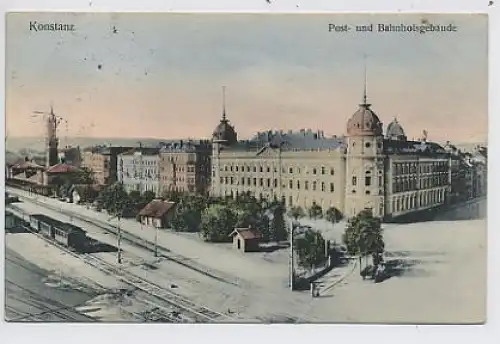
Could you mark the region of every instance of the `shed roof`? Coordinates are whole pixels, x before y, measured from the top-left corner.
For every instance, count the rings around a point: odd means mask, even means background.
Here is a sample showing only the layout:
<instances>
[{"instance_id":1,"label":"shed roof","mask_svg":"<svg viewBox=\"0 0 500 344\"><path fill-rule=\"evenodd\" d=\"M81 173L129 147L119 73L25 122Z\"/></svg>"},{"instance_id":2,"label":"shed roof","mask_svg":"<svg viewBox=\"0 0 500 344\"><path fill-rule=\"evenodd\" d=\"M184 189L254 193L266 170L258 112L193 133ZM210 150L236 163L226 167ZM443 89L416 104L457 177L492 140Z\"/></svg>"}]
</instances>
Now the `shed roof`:
<instances>
[{"instance_id":1,"label":"shed roof","mask_svg":"<svg viewBox=\"0 0 500 344\"><path fill-rule=\"evenodd\" d=\"M233 236L237 234L245 240L258 239L262 238L262 236L260 232L254 229L250 228L235 228L234 231L228 236Z\"/></svg>"},{"instance_id":2,"label":"shed roof","mask_svg":"<svg viewBox=\"0 0 500 344\"><path fill-rule=\"evenodd\" d=\"M160 218L167 214L174 207L176 203L174 202L165 201L161 200L153 200L144 207L139 213L140 216L145 216L149 217Z\"/></svg>"}]
</instances>

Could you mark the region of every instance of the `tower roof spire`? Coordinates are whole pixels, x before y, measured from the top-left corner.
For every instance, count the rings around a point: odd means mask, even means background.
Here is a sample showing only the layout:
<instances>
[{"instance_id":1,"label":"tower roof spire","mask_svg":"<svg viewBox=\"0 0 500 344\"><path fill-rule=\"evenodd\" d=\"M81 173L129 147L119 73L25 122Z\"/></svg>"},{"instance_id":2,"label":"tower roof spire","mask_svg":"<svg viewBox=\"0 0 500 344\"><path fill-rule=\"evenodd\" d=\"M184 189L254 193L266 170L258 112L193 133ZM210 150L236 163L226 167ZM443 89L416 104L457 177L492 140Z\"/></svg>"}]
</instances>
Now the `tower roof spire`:
<instances>
[{"instance_id":1,"label":"tower roof spire","mask_svg":"<svg viewBox=\"0 0 500 344\"><path fill-rule=\"evenodd\" d=\"M367 70L366 61L367 55L365 54L363 55L364 73L364 84L363 95L362 104L361 102L360 106L368 108L371 104L368 104L367 101Z\"/></svg>"},{"instance_id":2,"label":"tower roof spire","mask_svg":"<svg viewBox=\"0 0 500 344\"><path fill-rule=\"evenodd\" d=\"M220 120L224 122L227 121L226 114L226 105L225 94L226 86L222 86L222 111L223 109L222 116L222 120Z\"/></svg>"}]
</instances>

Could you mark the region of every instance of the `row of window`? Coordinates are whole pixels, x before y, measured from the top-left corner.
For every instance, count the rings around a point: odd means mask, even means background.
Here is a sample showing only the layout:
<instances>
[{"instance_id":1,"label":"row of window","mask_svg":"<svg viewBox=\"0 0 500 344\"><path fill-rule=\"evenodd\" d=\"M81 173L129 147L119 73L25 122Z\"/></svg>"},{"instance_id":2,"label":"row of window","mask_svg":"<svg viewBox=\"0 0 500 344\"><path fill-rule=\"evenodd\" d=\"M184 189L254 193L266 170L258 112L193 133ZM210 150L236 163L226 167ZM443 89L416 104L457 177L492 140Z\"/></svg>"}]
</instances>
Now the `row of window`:
<instances>
[{"instance_id":1,"label":"row of window","mask_svg":"<svg viewBox=\"0 0 500 344\"><path fill-rule=\"evenodd\" d=\"M277 178L272 179L270 178L258 178L242 177L239 179L236 177L229 177L220 177L220 184L227 185L255 186L271 188L277 188L279 183ZM321 182L311 181L313 182L306 181L302 184L298 179L294 184L294 180L289 180L287 185L286 183L281 186L284 188L286 188L288 184L288 189L293 190L293 189L300 190L302 185L305 190L319 191L326 192L334 192L334 183L329 183L329 187L325 182Z\"/></svg>"},{"instance_id":2,"label":"row of window","mask_svg":"<svg viewBox=\"0 0 500 344\"><path fill-rule=\"evenodd\" d=\"M226 172L258 172L262 173L266 172L270 174L271 170L276 173L278 172L278 168L274 166L272 170L270 166L263 167L265 166L251 166L225 165L221 171L223 170ZM330 175L334 175L334 168L328 168L323 166L319 168L313 167L312 170L312 174L315 175L319 174L324 175L328 174ZM287 167L289 168L282 167L282 173L287 173L291 174L296 173L300 173L300 167Z\"/></svg>"},{"instance_id":3,"label":"row of window","mask_svg":"<svg viewBox=\"0 0 500 344\"><path fill-rule=\"evenodd\" d=\"M448 184L448 179L447 175L441 175L437 176L421 178L419 181L415 178L405 179L404 180L396 179L393 183L393 193L403 192L415 190L420 189L425 189L432 188L440 186L444 186Z\"/></svg>"},{"instance_id":4,"label":"row of window","mask_svg":"<svg viewBox=\"0 0 500 344\"><path fill-rule=\"evenodd\" d=\"M412 174L417 173L417 167L420 174L421 173L425 173L448 172L448 163L443 161L438 161L440 162L424 163L410 162L400 163L396 162L394 163L393 174L395 175Z\"/></svg>"},{"instance_id":5,"label":"row of window","mask_svg":"<svg viewBox=\"0 0 500 344\"><path fill-rule=\"evenodd\" d=\"M367 188L368 187L372 185L372 177L369 173L369 171L366 172L367 175L365 177L364 184ZM352 179L352 186L357 186L357 180L358 182L357 176L353 176ZM383 186L383 176L378 176L378 184L379 186Z\"/></svg>"}]
</instances>

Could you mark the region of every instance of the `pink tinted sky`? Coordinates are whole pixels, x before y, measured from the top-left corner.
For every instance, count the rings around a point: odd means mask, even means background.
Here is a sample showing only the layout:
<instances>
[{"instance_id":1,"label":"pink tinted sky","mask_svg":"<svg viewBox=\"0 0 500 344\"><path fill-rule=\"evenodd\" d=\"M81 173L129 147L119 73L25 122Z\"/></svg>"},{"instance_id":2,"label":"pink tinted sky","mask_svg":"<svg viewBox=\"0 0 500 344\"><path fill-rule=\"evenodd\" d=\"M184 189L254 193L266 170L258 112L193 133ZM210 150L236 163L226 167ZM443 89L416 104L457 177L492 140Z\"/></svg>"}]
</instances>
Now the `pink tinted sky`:
<instances>
[{"instance_id":1,"label":"pink tinted sky","mask_svg":"<svg viewBox=\"0 0 500 344\"><path fill-rule=\"evenodd\" d=\"M350 24L385 23L420 24L422 16L370 15L304 15L300 16L123 14L10 14L7 18L7 63L6 126L9 136L37 136L43 133L42 119L30 117L34 110L48 110L52 101L56 112L68 120L68 136L177 138L184 137L209 137L221 115L221 85L227 85L227 111L241 138L250 137L258 130L311 128L324 130L328 134L344 134L347 119L357 108L363 88L363 54L368 54L368 96L374 110L386 125L396 116L410 138L419 136L424 128L433 140L482 141L487 140L487 18L481 15L442 15L426 16L433 24L457 24L458 32L443 34L354 33L336 34L328 32L328 23ZM54 21L75 24L75 32L34 32L29 30L29 22L45 23Z\"/></svg>"}]
</instances>

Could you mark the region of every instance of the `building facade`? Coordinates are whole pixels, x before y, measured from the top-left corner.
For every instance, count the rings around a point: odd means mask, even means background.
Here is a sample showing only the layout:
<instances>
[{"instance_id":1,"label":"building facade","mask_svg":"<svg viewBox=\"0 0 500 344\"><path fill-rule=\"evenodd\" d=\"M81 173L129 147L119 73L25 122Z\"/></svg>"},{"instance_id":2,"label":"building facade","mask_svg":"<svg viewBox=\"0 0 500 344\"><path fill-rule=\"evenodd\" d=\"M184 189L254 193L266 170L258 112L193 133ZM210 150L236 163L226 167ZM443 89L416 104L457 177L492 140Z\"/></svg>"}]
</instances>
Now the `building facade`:
<instances>
[{"instance_id":1,"label":"building facade","mask_svg":"<svg viewBox=\"0 0 500 344\"><path fill-rule=\"evenodd\" d=\"M81 166L88 168L92 171L96 184L101 185L109 185L115 183L118 179L118 155L124 152L132 149L132 147L116 147L99 146L95 147L90 147L83 150Z\"/></svg>"},{"instance_id":2,"label":"building facade","mask_svg":"<svg viewBox=\"0 0 500 344\"><path fill-rule=\"evenodd\" d=\"M159 184L159 167L160 163L159 148L134 148L118 155L118 182L121 182L127 192L138 191L141 193L148 191L154 192L157 197L160 193Z\"/></svg>"},{"instance_id":3,"label":"building facade","mask_svg":"<svg viewBox=\"0 0 500 344\"><path fill-rule=\"evenodd\" d=\"M236 131L226 118L225 111L219 124L213 133L212 170L212 182L210 191L213 196L236 196L248 193L258 198L280 200L288 207L299 206L308 210L314 203L324 210L333 207L348 217L353 216L367 208L371 209L375 216L390 219L437 207L450 202L454 175L452 166L453 160L448 152L439 144L427 141L426 135L420 140L408 140L400 123L395 119L387 127L384 134L382 123L365 99L347 123L347 135L339 137L326 137L322 131L302 130L298 132L274 132L260 133L249 141L238 141Z\"/></svg>"},{"instance_id":4,"label":"building facade","mask_svg":"<svg viewBox=\"0 0 500 344\"><path fill-rule=\"evenodd\" d=\"M175 191L196 194L207 194L210 181L210 165L211 145L208 140L203 141L187 141L181 140L177 142L171 142L162 146L159 152L160 159L159 164L159 181L160 193L164 194L170 191Z\"/></svg>"}]
</instances>

